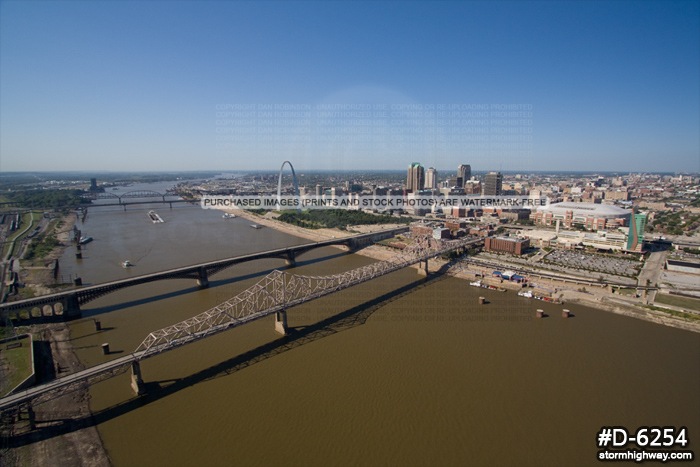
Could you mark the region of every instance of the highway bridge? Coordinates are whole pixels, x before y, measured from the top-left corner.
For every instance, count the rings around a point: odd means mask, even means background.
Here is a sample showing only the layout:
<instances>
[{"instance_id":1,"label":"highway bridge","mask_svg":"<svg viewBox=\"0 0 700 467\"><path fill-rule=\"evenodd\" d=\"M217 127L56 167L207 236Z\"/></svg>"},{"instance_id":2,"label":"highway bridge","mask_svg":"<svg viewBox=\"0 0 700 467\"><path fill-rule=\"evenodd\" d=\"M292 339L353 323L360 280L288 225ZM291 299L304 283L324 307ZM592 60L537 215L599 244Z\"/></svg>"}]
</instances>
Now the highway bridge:
<instances>
[{"instance_id":1,"label":"highway bridge","mask_svg":"<svg viewBox=\"0 0 700 467\"><path fill-rule=\"evenodd\" d=\"M281 248L175 268L163 271L73 289L66 291L8 303L0 305L0 319L14 318L20 321L22 316L29 316L29 319L62 317L62 319L73 319L81 316L80 306L88 302L110 293L129 287L165 279L193 279L201 289L209 286L209 276L237 264L260 259L273 258L284 259L287 265L294 265L297 256L314 249L329 246L342 245L353 251L379 241L409 231L407 226L380 231Z\"/></svg>"},{"instance_id":2,"label":"highway bridge","mask_svg":"<svg viewBox=\"0 0 700 467\"><path fill-rule=\"evenodd\" d=\"M464 238L459 240L441 241L426 238L418 241L391 259L378 262L342 273L328 276L301 276L275 270L250 287L228 300L191 318L148 334L141 344L130 354L29 389L19 391L0 400L0 411L15 410L24 404L35 403L53 398L83 384L92 384L131 369L131 385L136 394L142 394L144 385L140 368L140 361L272 314L275 314L275 330L282 334L287 332L287 310L294 306L376 278L416 263L425 268L418 271L428 272L428 260L437 256L456 251L462 251L471 246L481 243L484 239Z\"/></svg>"}]
</instances>

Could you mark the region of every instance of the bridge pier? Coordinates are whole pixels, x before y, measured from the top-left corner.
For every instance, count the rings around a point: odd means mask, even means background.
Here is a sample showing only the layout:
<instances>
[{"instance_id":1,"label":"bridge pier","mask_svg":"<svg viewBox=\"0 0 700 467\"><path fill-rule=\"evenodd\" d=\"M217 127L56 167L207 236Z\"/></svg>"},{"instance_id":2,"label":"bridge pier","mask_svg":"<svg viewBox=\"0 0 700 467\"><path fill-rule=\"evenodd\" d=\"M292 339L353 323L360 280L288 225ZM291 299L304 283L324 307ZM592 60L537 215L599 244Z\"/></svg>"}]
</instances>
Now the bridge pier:
<instances>
[{"instance_id":1,"label":"bridge pier","mask_svg":"<svg viewBox=\"0 0 700 467\"><path fill-rule=\"evenodd\" d=\"M282 310L275 313L275 331L283 335L287 335L288 331L287 320L287 315L286 310Z\"/></svg>"},{"instance_id":2,"label":"bridge pier","mask_svg":"<svg viewBox=\"0 0 700 467\"><path fill-rule=\"evenodd\" d=\"M32 431L36 429L36 416L32 406L31 402L20 405L15 413L11 415L7 414L3 414L3 418L4 416L11 417L19 422L26 418L30 430Z\"/></svg>"},{"instance_id":3,"label":"bridge pier","mask_svg":"<svg viewBox=\"0 0 700 467\"><path fill-rule=\"evenodd\" d=\"M292 267L296 266L295 254L294 251L289 251L286 256L285 264L288 266Z\"/></svg>"},{"instance_id":4,"label":"bridge pier","mask_svg":"<svg viewBox=\"0 0 700 467\"><path fill-rule=\"evenodd\" d=\"M197 280L197 285L198 285L200 289L207 288L209 285L208 275L207 271L204 267L200 267L198 270L198 274L199 278Z\"/></svg>"},{"instance_id":5,"label":"bridge pier","mask_svg":"<svg viewBox=\"0 0 700 467\"><path fill-rule=\"evenodd\" d=\"M429 270L428 261L427 259L424 261L420 261L418 264L418 274L424 276L428 276L429 274Z\"/></svg>"},{"instance_id":6,"label":"bridge pier","mask_svg":"<svg viewBox=\"0 0 700 467\"><path fill-rule=\"evenodd\" d=\"M136 395L141 395L145 393L144 387L144 383L141 375L140 364L138 361L133 361L131 364L131 387Z\"/></svg>"},{"instance_id":7,"label":"bridge pier","mask_svg":"<svg viewBox=\"0 0 700 467\"><path fill-rule=\"evenodd\" d=\"M348 241L346 245L350 254L364 248L375 243L375 240L382 240L381 236L378 238L361 238L363 239L352 238Z\"/></svg>"},{"instance_id":8,"label":"bridge pier","mask_svg":"<svg viewBox=\"0 0 700 467\"><path fill-rule=\"evenodd\" d=\"M77 294L72 294L65 298L63 303L64 309L64 316L66 320L68 320L81 317L81 312Z\"/></svg>"}]
</instances>

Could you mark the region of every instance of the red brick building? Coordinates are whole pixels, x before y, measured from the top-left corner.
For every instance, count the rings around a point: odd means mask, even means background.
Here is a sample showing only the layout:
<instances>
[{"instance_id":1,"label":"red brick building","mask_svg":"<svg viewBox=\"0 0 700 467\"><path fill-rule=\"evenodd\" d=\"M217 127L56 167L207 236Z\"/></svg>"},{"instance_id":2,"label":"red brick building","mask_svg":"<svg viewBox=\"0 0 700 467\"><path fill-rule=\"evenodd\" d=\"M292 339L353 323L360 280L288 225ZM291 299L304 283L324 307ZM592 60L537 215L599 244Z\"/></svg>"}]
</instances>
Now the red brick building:
<instances>
[{"instance_id":1,"label":"red brick building","mask_svg":"<svg viewBox=\"0 0 700 467\"><path fill-rule=\"evenodd\" d=\"M505 237L487 237L485 240L484 250L487 251L502 252L517 255L521 255L529 248L530 244L529 238Z\"/></svg>"}]
</instances>

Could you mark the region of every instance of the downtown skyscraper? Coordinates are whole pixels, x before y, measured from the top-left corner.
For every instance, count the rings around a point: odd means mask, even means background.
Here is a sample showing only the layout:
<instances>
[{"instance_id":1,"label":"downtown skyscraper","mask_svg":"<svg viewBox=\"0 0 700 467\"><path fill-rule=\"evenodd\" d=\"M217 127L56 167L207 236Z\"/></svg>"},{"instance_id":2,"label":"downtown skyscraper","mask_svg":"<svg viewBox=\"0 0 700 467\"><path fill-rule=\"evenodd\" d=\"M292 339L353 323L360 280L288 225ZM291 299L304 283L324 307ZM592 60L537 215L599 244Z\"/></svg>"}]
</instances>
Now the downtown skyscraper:
<instances>
[{"instance_id":1,"label":"downtown skyscraper","mask_svg":"<svg viewBox=\"0 0 700 467\"><path fill-rule=\"evenodd\" d=\"M501 172L490 172L484 176L483 195L488 196L497 196L501 195L502 191L502 176Z\"/></svg>"},{"instance_id":2,"label":"downtown skyscraper","mask_svg":"<svg viewBox=\"0 0 700 467\"><path fill-rule=\"evenodd\" d=\"M428 189L436 189L437 187L437 177L438 173L436 169L432 167L431 167L427 169L425 179L425 188Z\"/></svg>"},{"instance_id":3,"label":"downtown skyscraper","mask_svg":"<svg viewBox=\"0 0 700 467\"><path fill-rule=\"evenodd\" d=\"M464 187L467 181L471 179L471 166L468 164L460 164L457 169L457 174L458 182L460 187Z\"/></svg>"},{"instance_id":4,"label":"downtown skyscraper","mask_svg":"<svg viewBox=\"0 0 700 467\"><path fill-rule=\"evenodd\" d=\"M425 184L425 171L422 165L418 162L414 162L408 167L407 180L406 185L407 191L415 192L424 188Z\"/></svg>"}]
</instances>

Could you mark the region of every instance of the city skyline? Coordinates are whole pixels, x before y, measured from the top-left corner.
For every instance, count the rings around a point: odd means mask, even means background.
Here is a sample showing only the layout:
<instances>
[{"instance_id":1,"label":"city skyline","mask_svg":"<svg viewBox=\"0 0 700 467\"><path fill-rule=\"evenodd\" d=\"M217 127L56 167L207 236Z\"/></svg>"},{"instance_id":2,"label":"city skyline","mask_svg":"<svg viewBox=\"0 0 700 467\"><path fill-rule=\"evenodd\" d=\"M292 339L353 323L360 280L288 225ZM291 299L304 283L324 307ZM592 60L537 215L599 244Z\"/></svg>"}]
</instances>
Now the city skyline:
<instances>
[{"instance_id":1,"label":"city skyline","mask_svg":"<svg viewBox=\"0 0 700 467\"><path fill-rule=\"evenodd\" d=\"M416 160L443 173L468 160L475 171L678 172L700 172L700 8L696 2L412 2L407 4L330 2L248 3L234 2L114 3L1 1L0 10L0 171L118 171L274 170L287 158L303 168L322 170L399 170Z\"/></svg>"}]
</instances>

